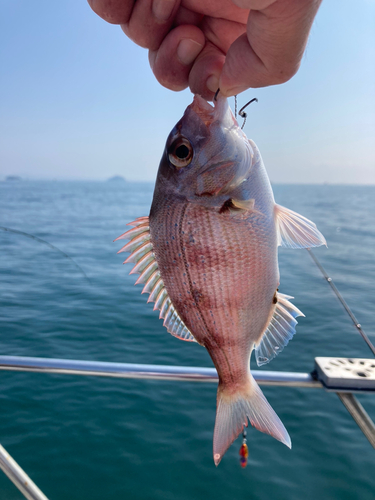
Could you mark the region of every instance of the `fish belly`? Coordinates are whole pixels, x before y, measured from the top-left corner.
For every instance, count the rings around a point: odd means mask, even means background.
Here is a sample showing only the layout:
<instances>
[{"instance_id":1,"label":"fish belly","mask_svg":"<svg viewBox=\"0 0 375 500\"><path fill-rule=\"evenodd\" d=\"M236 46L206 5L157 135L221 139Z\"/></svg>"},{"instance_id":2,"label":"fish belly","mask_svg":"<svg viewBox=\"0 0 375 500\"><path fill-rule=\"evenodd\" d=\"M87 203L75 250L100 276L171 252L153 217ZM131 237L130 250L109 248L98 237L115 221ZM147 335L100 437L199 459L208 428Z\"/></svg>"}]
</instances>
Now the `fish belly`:
<instances>
[{"instance_id":1,"label":"fish belly","mask_svg":"<svg viewBox=\"0 0 375 500\"><path fill-rule=\"evenodd\" d=\"M222 214L217 210L186 201L166 198L150 215L150 230L153 247L163 281L174 306L184 322L199 343L206 347L217 369L221 384L237 386L248 379L249 359L254 342L258 341L269 322L273 309L273 297L279 281L276 252L277 246L273 220L256 212L244 215Z\"/></svg>"}]
</instances>

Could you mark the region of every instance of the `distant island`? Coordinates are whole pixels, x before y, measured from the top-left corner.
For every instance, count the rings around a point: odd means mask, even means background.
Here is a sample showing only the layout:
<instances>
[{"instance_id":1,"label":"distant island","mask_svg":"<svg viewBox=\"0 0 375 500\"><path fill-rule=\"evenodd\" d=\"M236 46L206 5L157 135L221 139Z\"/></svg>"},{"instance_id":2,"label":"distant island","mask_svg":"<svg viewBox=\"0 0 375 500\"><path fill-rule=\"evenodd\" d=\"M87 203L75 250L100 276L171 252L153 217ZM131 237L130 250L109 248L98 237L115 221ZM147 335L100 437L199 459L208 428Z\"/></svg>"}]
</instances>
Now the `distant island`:
<instances>
[{"instance_id":1,"label":"distant island","mask_svg":"<svg viewBox=\"0 0 375 500\"><path fill-rule=\"evenodd\" d=\"M20 176L12 175L8 176L6 176L5 180L8 181L20 181L23 179Z\"/></svg>"},{"instance_id":2,"label":"distant island","mask_svg":"<svg viewBox=\"0 0 375 500\"><path fill-rule=\"evenodd\" d=\"M108 181L117 181L124 182L126 181L125 178L119 175L115 175L115 176L109 178Z\"/></svg>"}]
</instances>

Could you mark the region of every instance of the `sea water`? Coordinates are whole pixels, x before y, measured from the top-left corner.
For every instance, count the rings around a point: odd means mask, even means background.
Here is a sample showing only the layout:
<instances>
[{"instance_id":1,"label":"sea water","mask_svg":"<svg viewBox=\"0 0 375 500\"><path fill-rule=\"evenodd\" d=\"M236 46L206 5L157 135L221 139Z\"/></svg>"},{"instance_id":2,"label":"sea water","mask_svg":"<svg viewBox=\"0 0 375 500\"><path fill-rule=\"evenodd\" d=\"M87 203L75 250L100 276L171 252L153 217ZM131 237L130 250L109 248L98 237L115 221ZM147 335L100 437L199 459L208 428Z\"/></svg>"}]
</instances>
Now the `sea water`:
<instances>
[{"instance_id":1,"label":"sea water","mask_svg":"<svg viewBox=\"0 0 375 500\"><path fill-rule=\"evenodd\" d=\"M375 452L335 394L316 389L264 387L263 391L288 430L292 440L292 450L252 428L248 430L249 462L245 470L239 466L240 437L230 448L217 469L212 460L212 441L216 401L216 384L122 379L0 371L0 442L51 500L188 499L366 500L375 499ZM33 238L0 230L0 354L103 361L211 367L212 363L205 349L194 343L182 342L168 334L138 286L134 288L135 276L128 275L132 265L121 266L126 254L116 255L121 243L111 241L127 229L126 223L149 213L153 185L118 182L51 182L22 181L0 183L0 226L32 234L59 248L75 262ZM328 248L318 248L316 253L374 343L375 296L375 186L274 186L276 201L314 220L327 239ZM281 292L294 296L294 302L307 316L299 319L296 336L276 359L261 369L268 370L310 372L317 356L372 357L370 352L305 250L280 249ZM24 498L0 470L0 500L14 500ZM375 419L375 394L358 397L370 415Z\"/></svg>"}]
</instances>

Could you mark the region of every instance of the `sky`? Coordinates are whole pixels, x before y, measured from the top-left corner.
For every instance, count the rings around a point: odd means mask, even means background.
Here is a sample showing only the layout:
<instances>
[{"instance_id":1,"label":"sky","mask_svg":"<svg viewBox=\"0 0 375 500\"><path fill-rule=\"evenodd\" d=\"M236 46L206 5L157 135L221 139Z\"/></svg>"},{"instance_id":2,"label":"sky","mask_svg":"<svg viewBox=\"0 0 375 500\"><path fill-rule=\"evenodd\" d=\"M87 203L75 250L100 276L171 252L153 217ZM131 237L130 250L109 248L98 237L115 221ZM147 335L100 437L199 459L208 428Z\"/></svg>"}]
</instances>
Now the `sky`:
<instances>
[{"instance_id":1,"label":"sky","mask_svg":"<svg viewBox=\"0 0 375 500\"><path fill-rule=\"evenodd\" d=\"M10 174L32 179L86 179L101 180L119 174L130 180L154 181L167 136L192 99L190 90L176 93L163 88L157 83L148 65L147 51L127 39L119 27L106 23L92 12L85 0L66 0L62 2L19 0L0 0L0 181ZM325 0L316 18L300 70L292 80L282 85L247 91L239 96L239 107L255 96L260 101L249 108L245 132L258 144L272 183L286 183L375 184L375 0Z\"/></svg>"}]
</instances>

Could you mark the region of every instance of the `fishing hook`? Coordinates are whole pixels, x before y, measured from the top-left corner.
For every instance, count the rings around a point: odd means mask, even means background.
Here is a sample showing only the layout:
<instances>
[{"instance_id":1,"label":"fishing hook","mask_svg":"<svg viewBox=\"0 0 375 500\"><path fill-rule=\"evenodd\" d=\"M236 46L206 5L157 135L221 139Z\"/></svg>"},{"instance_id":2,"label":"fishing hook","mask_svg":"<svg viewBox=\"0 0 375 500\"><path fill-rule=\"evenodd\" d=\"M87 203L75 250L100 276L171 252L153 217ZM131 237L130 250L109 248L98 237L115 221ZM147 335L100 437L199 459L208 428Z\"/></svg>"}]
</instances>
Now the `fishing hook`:
<instances>
[{"instance_id":1,"label":"fishing hook","mask_svg":"<svg viewBox=\"0 0 375 500\"><path fill-rule=\"evenodd\" d=\"M214 96L214 99L212 100L217 101L217 97L220 91L220 88L218 88Z\"/></svg>"},{"instance_id":2,"label":"fishing hook","mask_svg":"<svg viewBox=\"0 0 375 500\"><path fill-rule=\"evenodd\" d=\"M244 112L244 109L248 106L253 102L258 102L258 99L256 98L254 98L251 100L241 108L238 114L244 119L244 121L241 127L241 131L244 127L246 122L247 115L248 114Z\"/></svg>"}]
</instances>

